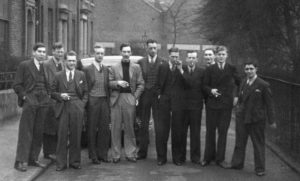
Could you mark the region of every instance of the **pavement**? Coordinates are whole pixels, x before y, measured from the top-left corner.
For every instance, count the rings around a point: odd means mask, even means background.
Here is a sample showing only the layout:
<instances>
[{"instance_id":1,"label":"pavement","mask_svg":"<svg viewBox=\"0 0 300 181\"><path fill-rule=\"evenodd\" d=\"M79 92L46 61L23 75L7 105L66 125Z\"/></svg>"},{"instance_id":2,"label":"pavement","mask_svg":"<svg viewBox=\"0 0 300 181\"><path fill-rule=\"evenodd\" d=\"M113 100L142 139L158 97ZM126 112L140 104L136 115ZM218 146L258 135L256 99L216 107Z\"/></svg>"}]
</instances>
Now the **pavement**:
<instances>
[{"instance_id":1,"label":"pavement","mask_svg":"<svg viewBox=\"0 0 300 181\"><path fill-rule=\"evenodd\" d=\"M19 122L19 116L6 121L0 123L0 145L4 146L0 151L0 181L29 181L37 179L40 175L44 173L52 164L52 162L46 159L44 159L42 153L40 155L40 161L48 166L42 170L42 168L32 167L29 166L27 172L19 172L13 168L14 164L16 151L18 130ZM274 159L282 161L285 167L292 169L296 173L300 174L300 165L291 158L286 154L281 151L278 147L270 142L267 142L267 146L266 155L267 157L271 154L278 158ZM227 160L228 162L232 155L232 149L234 146L235 139L234 126L234 120L230 127L227 140L228 150L226 154ZM249 147L247 151L247 156L246 162L250 162L249 170L253 172L253 158L252 147L249 152ZM205 127L206 126L202 125L201 141L202 149L202 154L203 152L205 133ZM269 159L270 164L278 164L278 161L273 163L274 158ZM153 148L152 158L155 158L155 152ZM202 122L205 122L205 119L202 119ZM207 172L213 171L212 169ZM84 149L83 152L87 152ZM267 165L268 168L268 162Z\"/></svg>"}]
</instances>

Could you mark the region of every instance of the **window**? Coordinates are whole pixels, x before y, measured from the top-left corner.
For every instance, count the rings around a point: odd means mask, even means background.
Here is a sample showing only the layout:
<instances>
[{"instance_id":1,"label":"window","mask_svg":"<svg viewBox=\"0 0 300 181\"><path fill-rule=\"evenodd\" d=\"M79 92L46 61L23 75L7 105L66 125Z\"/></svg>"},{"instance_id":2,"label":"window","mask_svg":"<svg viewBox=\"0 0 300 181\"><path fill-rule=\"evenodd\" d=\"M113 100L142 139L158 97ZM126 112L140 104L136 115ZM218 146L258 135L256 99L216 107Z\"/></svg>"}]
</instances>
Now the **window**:
<instances>
[{"instance_id":1,"label":"window","mask_svg":"<svg viewBox=\"0 0 300 181\"><path fill-rule=\"evenodd\" d=\"M53 21L54 16L53 13L53 9L49 8L48 11L48 51L49 55L51 52L51 48L53 44L53 38L54 40L53 33L54 24Z\"/></svg>"},{"instance_id":2,"label":"window","mask_svg":"<svg viewBox=\"0 0 300 181\"><path fill-rule=\"evenodd\" d=\"M0 52L8 52L8 37L7 39L8 35L8 21L0 19Z\"/></svg>"}]
</instances>

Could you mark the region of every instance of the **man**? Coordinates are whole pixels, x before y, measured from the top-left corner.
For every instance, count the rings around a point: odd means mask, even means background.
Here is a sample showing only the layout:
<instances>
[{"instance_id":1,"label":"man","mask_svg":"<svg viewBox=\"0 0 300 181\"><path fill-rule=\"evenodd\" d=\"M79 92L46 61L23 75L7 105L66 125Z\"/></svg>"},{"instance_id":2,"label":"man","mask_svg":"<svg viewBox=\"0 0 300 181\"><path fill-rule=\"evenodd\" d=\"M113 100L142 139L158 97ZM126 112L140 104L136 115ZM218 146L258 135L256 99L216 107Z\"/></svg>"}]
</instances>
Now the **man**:
<instances>
[{"instance_id":1,"label":"man","mask_svg":"<svg viewBox=\"0 0 300 181\"><path fill-rule=\"evenodd\" d=\"M227 48L223 46L216 47L216 63L206 68L204 79L204 89L208 96L206 102L207 112L206 119L206 138L204 158L202 166L208 165L211 161L215 161L217 165L221 167L225 167L227 165L224 163L226 146L227 136L227 132L230 124L232 109L234 104L237 100L233 98L234 90L235 86L239 86L240 80L236 68L226 62L228 56L228 52ZM216 130L218 131L217 146L216 145Z\"/></svg>"},{"instance_id":2,"label":"man","mask_svg":"<svg viewBox=\"0 0 300 181\"><path fill-rule=\"evenodd\" d=\"M178 166L182 165L184 161L183 158L183 136L184 116L185 98L184 89L185 87L183 75L182 62L179 58L179 48L174 47L169 50L169 61L162 64L160 64L157 77L158 78L156 87L159 100L159 105L158 118L154 125L155 125L156 142L157 160L157 165L164 165L167 161L167 144L171 125L172 151L172 155L173 163Z\"/></svg>"},{"instance_id":3,"label":"man","mask_svg":"<svg viewBox=\"0 0 300 181\"><path fill-rule=\"evenodd\" d=\"M184 72L183 76L185 80L186 84L186 88L185 92L186 98L186 103L184 115L185 115L183 131L184 137L183 135L184 140L183 141L184 151L183 160L185 160L186 154L186 145L188 128L190 128L190 158L192 163L198 164L202 163L200 161L201 156L200 155L200 138L201 122L203 103L202 83L204 74L204 70L196 66L197 62L197 51L188 51L186 60L187 64L184 68Z\"/></svg>"},{"instance_id":4,"label":"man","mask_svg":"<svg viewBox=\"0 0 300 181\"><path fill-rule=\"evenodd\" d=\"M141 68L143 77L145 82L145 89L141 96L139 106L138 105L140 119L141 121L141 125L138 133L139 147L138 155L137 159L145 159L147 156L148 147L149 143L149 122L151 115L151 110L154 123L157 119L158 103L158 96L156 91L154 87L157 79L158 69L159 65L165 61L163 59L157 56L157 41L150 39L147 41L147 53L149 54L138 62Z\"/></svg>"},{"instance_id":5,"label":"man","mask_svg":"<svg viewBox=\"0 0 300 181\"><path fill-rule=\"evenodd\" d=\"M244 68L246 75L246 79L242 83L240 88L239 95L238 104L236 114L236 143L232 160L231 168L236 169L242 169L244 165L246 146L249 135L253 143L254 153L254 157L255 171L258 176L262 176L265 175L265 136L264 134L266 121L268 120L272 128L276 128L274 108L273 103L271 91L269 87L269 83L266 82L257 76L257 66L255 62L246 62Z\"/></svg>"},{"instance_id":6,"label":"man","mask_svg":"<svg viewBox=\"0 0 300 181\"><path fill-rule=\"evenodd\" d=\"M206 63L206 67L208 67L215 64L215 49L213 48L208 48L204 50L204 59Z\"/></svg>"},{"instance_id":7,"label":"man","mask_svg":"<svg viewBox=\"0 0 300 181\"><path fill-rule=\"evenodd\" d=\"M100 161L106 162L110 162L108 158L108 152L110 144L110 131L109 126L110 122L109 95L109 72L108 67L104 66L102 63L103 58L105 53L105 49L99 44L95 42L94 51L94 55L95 59L91 65L84 69L87 81L88 89L87 117L88 119L88 142L89 157L92 161L93 164L100 164Z\"/></svg>"},{"instance_id":8,"label":"man","mask_svg":"<svg viewBox=\"0 0 300 181\"><path fill-rule=\"evenodd\" d=\"M61 171L67 168L68 165L76 170L81 168L80 164L81 150L80 144L81 142L82 120L83 121L84 108L87 101L87 86L86 79L84 73L75 69L77 61L76 58L76 54L73 50L64 55L65 57L65 70L58 73L55 76L54 82L51 86L51 97L55 99L57 103L55 107L55 116L59 119L58 138L57 149L56 154L57 158L56 159L57 165L56 170Z\"/></svg>"},{"instance_id":9,"label":"man","mask_svg":"<svg viewBox=\"0 0 300 181\"><path fill-rule=\"evenodd\" d=\"M33 59L21 62L18 68L16 75L15 81L13 86L14 90L18 96L18 105L23 108L23 109L20 121L19 130L16 159L14 168L23 172L27 170L27 162L29 166L45 167L38 161L38 157L41 149L43 137L43 130L44 122L46 118L46 114L48 110L49 104L50 99L48 94L49 92L46 81L46 77L44 72L43 65L40 63L45 60L46 56L46 48L44 44L40 43L36 43L33 47Z\"/></svg>"},{"instance_id":10,"label":"man","mask_svg":"<svg viewBox=\"0 0 300 181\"><path fill-rule=\"evenodd\" d=\"M49 107L49 111L44 125L43 146L44 158L51 159L55 159L55 155L57 143L57 137L58 121L55 117L54 113L55 105L55 100L51 99L50 104L51 102L51 106ZM53 57L44 62L44 69L48 79L47 81L49 85L54 82L54 78L56 73L63 70L64 68L63 64L64 52L64 48L62 43L60 42L55 42L52 48L52 51Z\"/></svg>"},{"instance_id":11,"label":"man","mask_svg":"<svg viewBox=\"0 0 300 181\"><path fill-rule=\"evenodd\" d=\"M113 66L110 70L109 78L110 82L110 87L112 90L110 99L111 109L111 117L112 127L111 131L112 137L112 152L113 162L117 164L120 160L121 154L121 134L122 126L124 129L124 144L126 159L131 162L136 162L136 152L137 150L134 129L135 113L135 109L141 94L144 89L144 82L141 70L139 65L130 62L131 48L129 44L122 43L120 47L122 58L121 62Z\"/></svg>"}]
</instances>

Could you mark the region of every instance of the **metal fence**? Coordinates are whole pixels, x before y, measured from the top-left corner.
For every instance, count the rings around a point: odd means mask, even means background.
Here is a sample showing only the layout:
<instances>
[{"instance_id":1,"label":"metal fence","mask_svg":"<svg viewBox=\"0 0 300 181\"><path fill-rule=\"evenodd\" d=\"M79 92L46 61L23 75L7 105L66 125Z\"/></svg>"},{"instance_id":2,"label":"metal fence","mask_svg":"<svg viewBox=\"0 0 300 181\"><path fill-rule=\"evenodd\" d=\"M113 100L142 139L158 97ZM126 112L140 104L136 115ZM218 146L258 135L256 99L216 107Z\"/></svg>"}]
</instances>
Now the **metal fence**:
<instances>
[{"instance_id":1,"label":"metal fence","mask_svg":"<svg viewBox=\"0 0 300 181\"><path fill-rule=\"evenodd\" d=\"M13 84L15 78L15 74L17 73L14 72L1 72L0 75L0 90L3 90L12 88L12 84Z\"/></svg>"},{"instance_id":2,"label":"metal fence","mask_svg":"<svg viewBox=\"0 0 300 181\"><path fill-rule=\"evenodd\" d=\"M276 144L286 153L291 156L298 161L300 161L300 119L299 121L300 115L300 84L290 82L279 79L272 78L272 77L263 76L261 77L270 83L273 94L274 101L275 107L276 118L278 128L275 130L267 129L267 138L271 141Z\"/></svg>"}]
</instances>

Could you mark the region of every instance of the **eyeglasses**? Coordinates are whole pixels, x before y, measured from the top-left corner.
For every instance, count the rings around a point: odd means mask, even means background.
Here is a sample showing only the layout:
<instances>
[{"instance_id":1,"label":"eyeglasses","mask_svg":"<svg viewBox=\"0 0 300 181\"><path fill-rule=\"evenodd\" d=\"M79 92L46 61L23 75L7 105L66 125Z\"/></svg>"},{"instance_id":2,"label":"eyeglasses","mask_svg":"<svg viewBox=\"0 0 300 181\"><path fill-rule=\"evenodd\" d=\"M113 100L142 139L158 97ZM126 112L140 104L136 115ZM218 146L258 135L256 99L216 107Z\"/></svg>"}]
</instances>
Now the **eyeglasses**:
<instances>
[{"instance_id":1,"label":"eyeglasses","mask_svg":"<svg viewBox=\"0 0 300 181\"><path fill-rule=\"evenodd\" d=\"M254 68L245 68L245 70L254 70Z\"/></svg>"}]
</instances>

